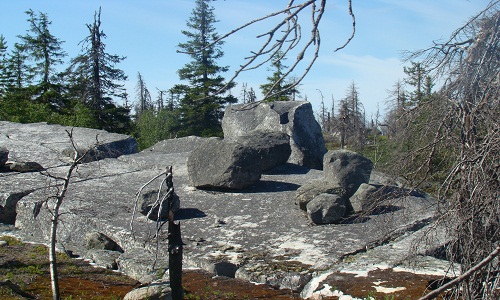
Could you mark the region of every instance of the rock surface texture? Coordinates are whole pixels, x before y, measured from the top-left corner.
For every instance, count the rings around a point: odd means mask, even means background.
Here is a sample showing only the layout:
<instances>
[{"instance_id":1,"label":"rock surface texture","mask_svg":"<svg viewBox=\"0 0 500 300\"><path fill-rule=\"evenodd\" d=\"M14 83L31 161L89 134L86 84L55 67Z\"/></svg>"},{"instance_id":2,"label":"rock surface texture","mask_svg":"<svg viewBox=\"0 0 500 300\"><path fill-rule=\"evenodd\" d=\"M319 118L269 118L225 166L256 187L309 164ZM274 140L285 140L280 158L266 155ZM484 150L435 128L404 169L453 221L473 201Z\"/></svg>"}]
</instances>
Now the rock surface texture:
<instances>
[{"instance_id":1,"label":"rock surface texture","mask_svg":"<svg viewBox=\"0 0 500 300\"><path fill-rule=\"evenodd\" d=\"M192 185L198 188L215 188L242 189L250 186L260 179L261 175L260 160L260 156L255 148L235 142L214 138L210 138L193 150L189 156L187 163L190 181Z\"/></svg>"},{"instance_id":2,"label":"rock surface texture","mask_svg":"<svg viewBox=\"0 0 500 300\"><path fill-rule=\"evenodd\" d=\"M184 248L184 266L204 268L215 273L302 291L302 297L311 297L333 271L361 270L399 267L407 260L410 246L420 239L432 244L419 243L416 250L420 258L426 258L425 265L414 260L411 265L419 271L429 267L429 259L424 252L441 244L443 240L421 239L422 234L431 224L435 199L416 195L403 195L383 200L380 204L385 208L352 221L317 226L312 224L305 212L293 203L298 189L309 182L325 180L328 168L324 171L291 164L281 165L265 173L242 191L222 190L210 191L197 189L191 184L188 157L202 144L208 141L214 155L226 151L231 156L236 146L221 144L219 140L190 137L164 141L139 153L130 154L136 145L130 137L86 129L75 128L73 134L80 147L85 148L93 144L97 138L111 147L116 146L109 156L122 156L84 163L78 166L61 207L61 221L65 224L58 229L58 242L75 254L85 256L87 252L95 260L101 260L95 252L110 250L87 250L86 234L96 232L105 236L123 251L116 259L116 253L106 253L103 264L115 267L142 282L152 282L168 268L166 226L160 228L157 261L153 266L157 241L151 242L156 224L138 212L132 221L136 194L143 185L165 170L166 166L173 166L173 179L175 190L182 203L174 218L181 221ZM48 185L48 174L63 177L69 167L61 162L61 151L70 146L64 127L41 124L20 124L0 122L0 143L10 150L9 160L38 162L46 169L40 172L20 173L3 169L0 173L0 216L16 226L15 233L24 239L35 242L48 242L50 214L44 206L35 220L32 214L38 202L46 199L56 191ZM293 121L303 104L283 111L288 112L289 123ZM277 112L271 117L270 111L264 118L286 118ZM159 181L152 181L151 187L159 189ZM310 201L325 191L315 191ZM207 168L208 175L215 173ZM258 163L255 171L260 174Z\"/></svg>"},{"instance_id":3,"label":"rock surface texture","mask_svg":"<svg viewBox=\"0 0 500 300\"><path fill-rule=\"evenodd\" d=\"M282 132L290 136L291 154L287 162L315 169L322 169L323 165L323 155L327 152L320 127L314 116L311 104L309 102L295 101L278 101L278 102L238 105L233 105L227 108L224 115L222 125L225 139L236 139L241 136L254 131L275 132Z\"/></svg>"}]
</instances>

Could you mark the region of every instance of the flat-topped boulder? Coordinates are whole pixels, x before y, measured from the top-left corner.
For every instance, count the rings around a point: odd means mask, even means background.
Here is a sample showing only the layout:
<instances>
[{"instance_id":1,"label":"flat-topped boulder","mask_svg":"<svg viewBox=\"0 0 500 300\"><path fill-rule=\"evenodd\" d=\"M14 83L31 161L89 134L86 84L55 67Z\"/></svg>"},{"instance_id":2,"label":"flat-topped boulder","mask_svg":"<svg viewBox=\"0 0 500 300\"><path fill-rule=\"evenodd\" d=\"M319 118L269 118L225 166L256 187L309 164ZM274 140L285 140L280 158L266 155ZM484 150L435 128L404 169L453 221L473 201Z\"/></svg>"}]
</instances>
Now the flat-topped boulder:
<instances>
[{"instance_id":1,"label":"flat-topped boulder","mask_svg":"<svg viewBox=\"0 0 500 300\"><path fill-rule=\"evenodd\" d=\"M93 150L89 153L87 161L104 159L105 158L115 158L125 154L137 153L137 142L131 137L126 135L106 132L107 131L77 127L72 127L57 125L49 125L46 123L37 123L23 124L4 121L0 121L0 145L9 149L9 160L17 162L37 162L45 168L61 165L61 161L66 163L72 158L73 152L72 144L67 132L72 132L74 142L79 152L83 153L88 150Z\"/></svg>"},{"instance_id":2,"label":"flat-topped boulder","mask_svg":"<svg viewBox=\"0 0 500 300\"><path fill-rule=\"evenodd\" d=\"M290 136L291 154L287 162L307 167L318 169L322 169L323 165L323 156L327 151L320 126L314 117L312 107L309 102L301 101L278 101L276 102L263 102L256 104L242 104L229 106L225 111L222 123L225 139L234 140L253 131L280 132L284 132Z\"/></svg>"}]
</instances>

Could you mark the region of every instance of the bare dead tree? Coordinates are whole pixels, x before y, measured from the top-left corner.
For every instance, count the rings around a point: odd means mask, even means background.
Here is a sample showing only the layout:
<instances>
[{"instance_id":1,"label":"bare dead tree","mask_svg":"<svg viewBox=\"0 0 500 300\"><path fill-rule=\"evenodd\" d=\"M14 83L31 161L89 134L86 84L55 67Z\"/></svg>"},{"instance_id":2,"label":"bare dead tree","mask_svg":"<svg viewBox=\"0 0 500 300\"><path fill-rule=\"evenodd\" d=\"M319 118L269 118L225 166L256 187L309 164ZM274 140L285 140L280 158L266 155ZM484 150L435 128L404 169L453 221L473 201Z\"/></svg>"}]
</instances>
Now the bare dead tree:
<instances>
[{"instance_id":1,"label":"bare dead tree","mask_svg":"<svg viewBox=\"0 0 500 300\"><path fill-rule=\"evenodd\" d=\"M58 280L56 249L57 237L57 230L61 215L60 210L62 204L66 196L69 187L73 172L77 169L78 165L85 160L87 156L93 149L97 148L98 141L96 139L96 145L91 149L82 153L78 149L73 136L73 129L66 131L71 143L73 151L73 156L72 161L64 177L58 177L50 174L46 174L47 176L60 182L54 186L57 190L56 195L48 198L45 200L36 203L33 212L34 219L38 216L42 207L46 206L51 216L50 238L49 253L49 258L51 281L51 286L53 298L55 300L60 300L60 292Z\"/></svg>"},{"instance_id":2,"label":"bare dead tree","mask_svg":"<svg viewBox=\"0 0 500 300\"><path fill-rule=\"evenodd\" d=\"M160 177L165 176L161 181L156 195L156 199L149 210L146 215L146 222L148 222L148 240L156 239L156 244L155 259L153 265L154 269L158 256L159 251L160 231L163 225L168 221L168 238L169 268L170 284L172 291L172 299L177 300L182 300L183 295L182 282L182 262L183 244L181 236L180 224L175 222L174 213L175 208L174 197L174 190L172 166L168 166L165 171L157 175L146 183L137 191L130 225L131 231L134 237L134 222L140 195L147 186L151 184ZM152 237L149 225L150 216L157 210L155 235ZM167 220L162 219L162 213L167 210ZM166 186L166 192L162 191L164 186Z\"/></svg>"},{"instance_id":3,"label":"bare dead tree","mask_svg":"<svg viewBox=\"0 0 500 300\"><path fill-rule=\"evenodd\" d=\"M451 241L447 248L447 256L453 261L461 263L461 278L447 295L451 298L470 299L497 299L500 295L500 264L498 258L486 260L491 255L497 255L500 239L500 107L500 0L490 1L485 9L473 17L463 26L453 32L449 39L442 42L434 42L433 47L408 54L408 59L422 58L425 68L432 71L434 76L444 79L445 84L440 92L440 96L431 101L420 104L413 110L418 113L426 110L428 114L440 112L440 117L420 128L420 133L431 137L429 141L406 157L414 160L417 156L422 165L412 173L419 174L423 180L435 173L435 164L443 153L450 159L443 182L438 192L438 196L443 205L439 207L439 221L447 224L448 235Z\"/></svg>"},{"instance_id":4,"label":"bare dead tree","mask_svg":"<svg viewBox=\"0 0 500 300\"><path fill-rule=\"evenodd\" d=\"M265 94L262 100L275 96L286 91L295 89L305 77L308 73L318 57L321 41L319 27L322 17L326 9L326 0L305 0L301 1L289 0L287 5L284 9L273 12L267 15L250 21L240 26L221 36L205 48L208 48L249 27L257 23L269 20L276 20L275 26L271 26L269 31L257 35L257 39L262 41L260 46L255 50L251 51L249 56L245 57L245 62L241 64L227 84L219 90L224 92L231 83L243 72L253 70L262 66L278 56L284 57L296 52L296 57L295 61L292 65L274 84L269 90L273 92ZM313 53L301 72L294 82L287 84L283 90L276 92L275 87L281 84L283 80L295 71L306 56L306 52L313 47ZM352 19L352 34L343 45L333 51L344 49L354 36L356 27L355 18L352 7L352 0L346 0L348 5L348 12ZM309 15L311 29L309 35L303 35L301 22L303 17ZM183 53L192 54L187 52L177 51Z\"/></svg>"}]
</instances>

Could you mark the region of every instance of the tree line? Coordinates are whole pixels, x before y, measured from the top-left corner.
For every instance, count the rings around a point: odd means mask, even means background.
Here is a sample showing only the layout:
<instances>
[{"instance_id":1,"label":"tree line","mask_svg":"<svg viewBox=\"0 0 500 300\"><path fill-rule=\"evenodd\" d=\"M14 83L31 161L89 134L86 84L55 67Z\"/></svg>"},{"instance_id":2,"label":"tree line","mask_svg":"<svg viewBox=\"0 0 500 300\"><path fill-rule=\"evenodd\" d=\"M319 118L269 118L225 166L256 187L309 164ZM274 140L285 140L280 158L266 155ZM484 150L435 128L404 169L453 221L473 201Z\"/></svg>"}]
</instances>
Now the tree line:
<instances>
[{"instance_id":1,"label":"tree line","mask_svg":"<svg viewBox=\"0 0 500 300\"><path fill-rule=\"evenodd\" d=\"M51 22L46 14L41 12L37 13L32 10L26 11L29 28L25 34L18 36L20 42L14 44L10 50L4 37L0 35L0 119L24 123L33 122L45 122L101 129L122 133L131 133L132 126L129 107L116 104L116 99L126 99L127 95L122 82L128 78L117 66L125 57L106 53L105 34L101 29L100 10L95 13L93 22L87 24L88 34L81 42L82 47L80 53L69 61L69 65L63 68L64 60L68 55L62 48L63 42L49 31Z\"/></svg>"},{"instance_id":2,"label":"tree line","mask_svg":"<svg viewBox=\"0 0 500 300\"><path fill-rule=\"evenodd\" d=\"M221 122L224 107L239 100L230 92L236 83L227 81L223 75L230 68L217 64L224 54L222 47L224 42L220 41L215 26L217 20L210 0L197 0L190 18L186 22L187 30L181 31L187 40L178 44L178 52L185 53L191 60L177 72L180 81L185 82L166 89L156 88L157 97L153 98L153 92L147 86L145 78L138 71L135 101L131 101L123 83L129 78L118 66L127 57L108 53L105 41L107 37L102 28L100 7L94 14L93 22L86 24L88 35L82 39L80 53L65 63L68 54L63 49L64 42L51 33L51 22L47 14L30 10L26 11L28 28L24 35L18 35L19 41L10 47L4 37L0 34L0 120L4 120L24 123L43 122L73 126L102 129L112 132L131 134L137 138L141 149L167 138L192 135L203 136L222 136ZM271 95L266 101L294 100L299 91L295 88L284 89L291 85L291 81L281 80L275 85L276 81L282 77L286 70L284 52L278 52L270 61L271 76L260 86L262 93ZM240 98L243 103L258 101L255 90L244 83Z\"/></svg>"}]
</instances>

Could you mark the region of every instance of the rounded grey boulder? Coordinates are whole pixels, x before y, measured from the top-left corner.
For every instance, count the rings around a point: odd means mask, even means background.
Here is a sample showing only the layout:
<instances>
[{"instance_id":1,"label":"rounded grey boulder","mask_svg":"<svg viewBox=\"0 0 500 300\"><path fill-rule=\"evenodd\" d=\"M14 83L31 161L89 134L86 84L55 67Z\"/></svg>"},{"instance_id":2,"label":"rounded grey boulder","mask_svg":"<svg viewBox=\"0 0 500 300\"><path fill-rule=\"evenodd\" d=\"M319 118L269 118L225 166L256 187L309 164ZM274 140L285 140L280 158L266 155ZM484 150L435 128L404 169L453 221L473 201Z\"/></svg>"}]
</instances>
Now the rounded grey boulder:
<instances>
[{"instance_id":1,"label":"rounded grey boulder","mask_svg":"<svg viewBox=\"0 0 500 300\"><path fill-rule=\"evenodd\" d=\"M373 164L370 160L355 152L347 150L334 150L326 153L323 162L323 167L325 175L325 179L333 184L337 184L345 189L347 198L351 197L356 191L362 183L369 183L371 172L373 168Z\"/></svg>"},{"instance_id":2,"label":"rounded grey boulder","mask_svg":"<svg viewBox=\"0 0 500 300\"><path fill-rule=\"evenodd\" d=\"M313 198L307 205L307 213L310 220L316 224L331 224L337 222L345 216L346 210L346 200L342 197L338 195L334 194L329 194L323 193Z\"/></svg>"}]
</instances>

